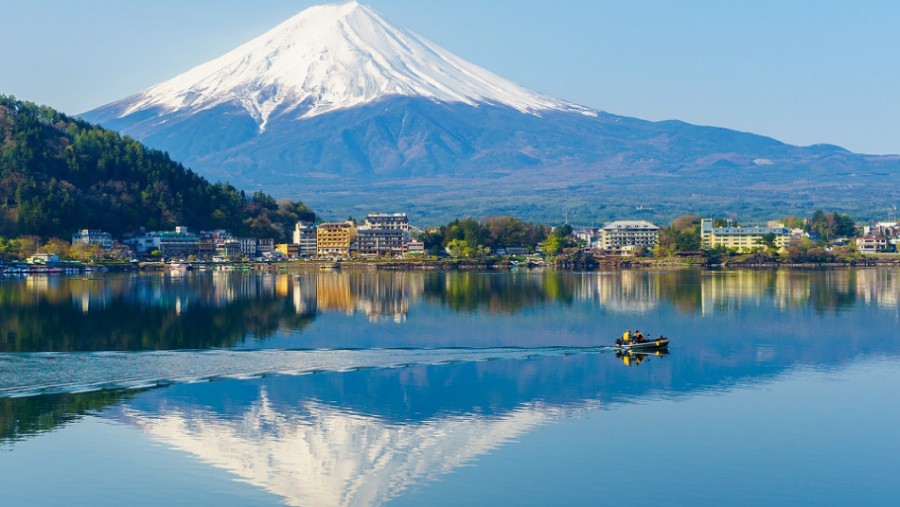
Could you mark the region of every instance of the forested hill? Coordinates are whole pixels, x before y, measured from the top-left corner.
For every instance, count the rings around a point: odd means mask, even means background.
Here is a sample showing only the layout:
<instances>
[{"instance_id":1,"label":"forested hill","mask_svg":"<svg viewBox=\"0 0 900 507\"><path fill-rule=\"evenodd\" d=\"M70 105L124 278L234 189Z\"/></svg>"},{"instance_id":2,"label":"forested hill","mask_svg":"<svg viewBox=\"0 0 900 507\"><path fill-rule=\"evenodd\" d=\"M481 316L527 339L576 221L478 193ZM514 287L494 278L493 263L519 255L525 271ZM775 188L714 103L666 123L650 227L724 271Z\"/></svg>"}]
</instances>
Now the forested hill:
<instances>
[{"instance_id":1,"label":"forested hill","mask_svg":"<svg viewBox=\"0 0 900 507\"><path fill-rule=\"evenodd\" d=\"M184 225L196 229L226 229L238 235L286 239L297 219L314 219L314 214L303 204L290 201L275 202L272 197L259 192L249 196L227 184L210 182L171 159L166 152L147 148L133 139L67 116L50 108L0 95L0 236L34 235L66 238L78 229L89 228L102 229L115 235L144 226L151 230Z\"/></svg>"}]
</instances>

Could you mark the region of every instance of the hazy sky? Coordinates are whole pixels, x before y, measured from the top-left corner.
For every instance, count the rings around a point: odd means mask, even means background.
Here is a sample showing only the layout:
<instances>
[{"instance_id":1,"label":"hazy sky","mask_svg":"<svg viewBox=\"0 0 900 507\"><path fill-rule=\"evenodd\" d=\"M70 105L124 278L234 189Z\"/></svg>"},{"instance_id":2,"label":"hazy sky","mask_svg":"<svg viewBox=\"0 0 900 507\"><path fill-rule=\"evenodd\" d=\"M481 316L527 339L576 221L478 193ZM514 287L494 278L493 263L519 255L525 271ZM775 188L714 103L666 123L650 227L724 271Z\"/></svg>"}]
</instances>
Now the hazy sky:
<instances>
[{"instance_id":1,"label":"hazy sky","mask_svg":"<svg viewBox=\"0 0 900 507\"><path fill-rule=\"evenodd\" d=\"M368 2L394 24L413 30L458 55L534 90L604 111L653 120L676 119L764 134L795 144L829 143L868 153L900 153L900 2L889 0L615 0L372 0ZM287 0L0 0L0 92L54 107L73 114L128 96L217 56L258 35L306 7L327 1Z\"/></svg>"}]
</instances>

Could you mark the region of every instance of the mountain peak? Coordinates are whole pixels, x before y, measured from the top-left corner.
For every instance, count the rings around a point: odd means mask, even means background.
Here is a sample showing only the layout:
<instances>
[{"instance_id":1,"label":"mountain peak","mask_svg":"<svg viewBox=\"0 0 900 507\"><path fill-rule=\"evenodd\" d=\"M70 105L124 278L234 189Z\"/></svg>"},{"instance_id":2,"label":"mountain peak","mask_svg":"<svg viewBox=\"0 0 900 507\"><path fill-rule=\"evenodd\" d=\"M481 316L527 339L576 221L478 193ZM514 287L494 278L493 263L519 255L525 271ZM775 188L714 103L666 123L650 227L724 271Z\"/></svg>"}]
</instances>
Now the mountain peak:
<instances>
[{"instance_id":1,"label":"mountain peak","mask_svg":"<svg viewBox=\"0 0 900 507\"><path fill-rule=\"evenodd\" d=\"M300 119L374 102L389 96L423 97L437 102L462 103L474 106L486 104L510 107L526 113L538 114L546 110L574 111L593 116L592 110L533 92L458 57L420 36L393 26L371 7L352 0L346 3L315 6L303 11L255 39L216 59L113 105L122 117L142 111L155 110L167 113L184 111L192 113L231 103L245 109L263 131L272 115L290 114Z\"/></svg>"}]
</instances>

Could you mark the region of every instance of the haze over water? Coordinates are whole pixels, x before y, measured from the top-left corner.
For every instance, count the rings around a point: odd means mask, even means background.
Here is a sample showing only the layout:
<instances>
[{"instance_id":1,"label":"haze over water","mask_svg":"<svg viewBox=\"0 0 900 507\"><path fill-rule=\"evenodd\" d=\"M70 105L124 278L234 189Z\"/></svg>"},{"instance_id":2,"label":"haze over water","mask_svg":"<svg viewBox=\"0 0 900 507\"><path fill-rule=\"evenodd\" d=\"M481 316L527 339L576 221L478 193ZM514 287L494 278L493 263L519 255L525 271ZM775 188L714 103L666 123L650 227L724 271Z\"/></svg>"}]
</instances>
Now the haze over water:
<instances>
[{"instance_id":1,"label":"haze over water","mask_svg":"<svg viewBox=\"0 0 900 507\"><path fill-rule=\"evenodd\" d=\"M900 375L900 273L897 269L663 271L466 273L242 273L232 272L0 279L0 486L9 505L744 505L882 505L896 502L890 477L900 468L900 410L892 398ZM668 355L618 357L608 346L626 327L673 339Z\"/></svg>"}]
</instances>

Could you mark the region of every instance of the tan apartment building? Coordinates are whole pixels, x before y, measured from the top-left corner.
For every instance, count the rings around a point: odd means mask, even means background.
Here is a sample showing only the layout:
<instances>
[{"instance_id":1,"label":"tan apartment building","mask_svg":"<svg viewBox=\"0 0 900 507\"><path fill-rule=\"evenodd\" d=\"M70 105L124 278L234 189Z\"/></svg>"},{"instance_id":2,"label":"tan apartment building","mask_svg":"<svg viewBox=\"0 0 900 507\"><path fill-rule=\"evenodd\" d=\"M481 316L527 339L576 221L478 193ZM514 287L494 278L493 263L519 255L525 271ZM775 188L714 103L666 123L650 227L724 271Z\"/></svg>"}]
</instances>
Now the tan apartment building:
<instances>
[{"instance_id":1,"label":"tan apartment building","mask_svg":"<svg viewBox=\"0 0 900 507\"><path fill-rule=\"evenodd\" d=\"M319 225L316 230L316 247L317 257L332 258L349 258L351 245L356 237L357 234L356 227L352 222L344 222L342 223L324 223Z\"/></svg>"}]
</instances>

